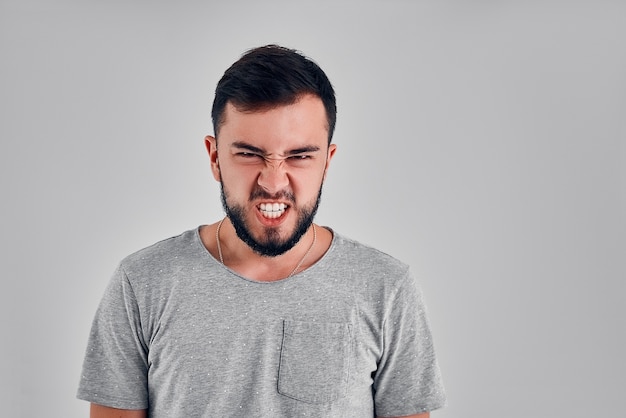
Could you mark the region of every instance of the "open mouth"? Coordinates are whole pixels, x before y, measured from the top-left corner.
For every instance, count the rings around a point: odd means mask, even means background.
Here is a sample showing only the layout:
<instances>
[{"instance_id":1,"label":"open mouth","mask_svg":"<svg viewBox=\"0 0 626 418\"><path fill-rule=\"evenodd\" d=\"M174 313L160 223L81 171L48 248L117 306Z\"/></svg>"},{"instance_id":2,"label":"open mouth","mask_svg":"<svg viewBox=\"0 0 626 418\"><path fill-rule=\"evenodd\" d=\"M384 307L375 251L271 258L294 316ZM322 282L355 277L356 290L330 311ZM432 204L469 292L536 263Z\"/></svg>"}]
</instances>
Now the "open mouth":
<instances>
[{"instance_id":1,"label":"open mouth","mask_svg":"<svg viewBox=\"0 0 626 418\"><path fill-rule=\"evenodd\" d=\"M264 217L270 219L275 219L283 215L288 207L285 203L261 203L258 207L259 210Z\"/></svg>"}]
</instances>

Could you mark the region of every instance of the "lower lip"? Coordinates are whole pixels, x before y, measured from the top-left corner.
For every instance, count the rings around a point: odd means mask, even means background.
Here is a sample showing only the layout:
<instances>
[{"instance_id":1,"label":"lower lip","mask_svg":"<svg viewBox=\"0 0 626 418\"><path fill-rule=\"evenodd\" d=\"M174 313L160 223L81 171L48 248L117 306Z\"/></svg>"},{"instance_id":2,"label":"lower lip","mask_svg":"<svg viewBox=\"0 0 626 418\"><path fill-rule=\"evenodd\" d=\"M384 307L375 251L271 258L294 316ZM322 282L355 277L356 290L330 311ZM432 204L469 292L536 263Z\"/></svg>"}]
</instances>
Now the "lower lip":
<instances>
[{"instance_id":1,"label":"lower lip","mask_svg":"<svg viewBox=\"0 0 626 418\"><path fill-rule=\"evenodd\" d=\"M285 219L290 209L288 206L280 217L274 218L266 218L257 207L256 212L257 217L259 220L263 225L271 227L280 225Z\"/></svg>"}]
</instances>

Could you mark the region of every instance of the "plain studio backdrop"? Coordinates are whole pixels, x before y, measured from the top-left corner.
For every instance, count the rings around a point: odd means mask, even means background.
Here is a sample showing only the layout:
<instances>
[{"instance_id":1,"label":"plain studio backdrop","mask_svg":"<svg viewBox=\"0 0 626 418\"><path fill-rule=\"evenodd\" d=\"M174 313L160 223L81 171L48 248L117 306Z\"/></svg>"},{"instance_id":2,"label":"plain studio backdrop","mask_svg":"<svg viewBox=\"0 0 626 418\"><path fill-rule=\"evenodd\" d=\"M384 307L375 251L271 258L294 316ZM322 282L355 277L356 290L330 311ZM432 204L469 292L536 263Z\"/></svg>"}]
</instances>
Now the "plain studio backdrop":
<instances>
[{"instance_id":1,"label":"plain studio backdrop","mask_svg":"<svg viewBox=\"0 0 626 418\"><path fill-rule=\"evenodd\" d=\"M623 396L626 391L626 219L626 3L622 1L236 1L3 1L0 7L0 97L2 249L0 399L2 417L87 417L88 403L74 399L91 320L110 276L120 258L152 243L222 217L218 185L211 176L202 138L212 131L209 114L215 86L224 70L248 48L274 42L298 49L320 64L335 86L338 99L337 152L326 183L318 222L412 264L424 290L450 405L432 417L624 417Z\"/></svg>"}]
</instances>

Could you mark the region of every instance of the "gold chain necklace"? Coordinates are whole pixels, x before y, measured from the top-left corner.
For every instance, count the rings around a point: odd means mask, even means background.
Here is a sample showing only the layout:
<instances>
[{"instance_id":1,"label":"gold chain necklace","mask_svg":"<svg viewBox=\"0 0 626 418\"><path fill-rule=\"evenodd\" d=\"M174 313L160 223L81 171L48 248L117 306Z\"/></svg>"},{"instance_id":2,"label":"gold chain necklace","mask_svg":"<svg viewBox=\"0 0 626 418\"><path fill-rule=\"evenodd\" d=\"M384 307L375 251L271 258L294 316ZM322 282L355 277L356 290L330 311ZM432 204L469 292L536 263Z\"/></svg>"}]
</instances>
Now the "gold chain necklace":
<instances>
[{"instance_id":1,"label":"gold chain necklace","mask_svg":"<svg viewBox=\"0 0 626 418\"><path fill-rule=\"evenodd\" d=\"M293 276L301 266L305 259L311 252L316 242L317 237L315 224L312 224L313 230L313 240L310 246L307 251L297 265L287 277L288 278ZM221 246L219 234L222 224L226 218L223 218L219 223L216 229L216 240L218 252L221 264L225 266L224 262Z\"/></svg>"}]
</instances>

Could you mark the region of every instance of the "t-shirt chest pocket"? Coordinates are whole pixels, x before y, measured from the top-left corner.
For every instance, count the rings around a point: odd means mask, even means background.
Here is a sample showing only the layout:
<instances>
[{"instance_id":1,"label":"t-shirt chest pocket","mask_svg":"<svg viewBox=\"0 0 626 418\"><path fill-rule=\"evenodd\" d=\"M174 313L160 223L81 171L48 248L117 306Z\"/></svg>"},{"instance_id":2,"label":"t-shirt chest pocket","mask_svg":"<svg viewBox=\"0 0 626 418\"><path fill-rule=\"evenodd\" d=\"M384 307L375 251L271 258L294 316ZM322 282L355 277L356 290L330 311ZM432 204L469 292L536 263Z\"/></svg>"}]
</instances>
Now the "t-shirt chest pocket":
<instances>
[{"instance_id":1,"label":"t-shirt chest pocket","mask_svg":"<svg viewBox=\"0 0 626 418\"><path fill-rule=\"evenodd\" d=\"M351 324L306 322L285 320L284 325L278 379L278 392L285 396L305 402L316 404L330 403L346 395L350 373L353 341Z\"/></svg>"}]
</instances>

